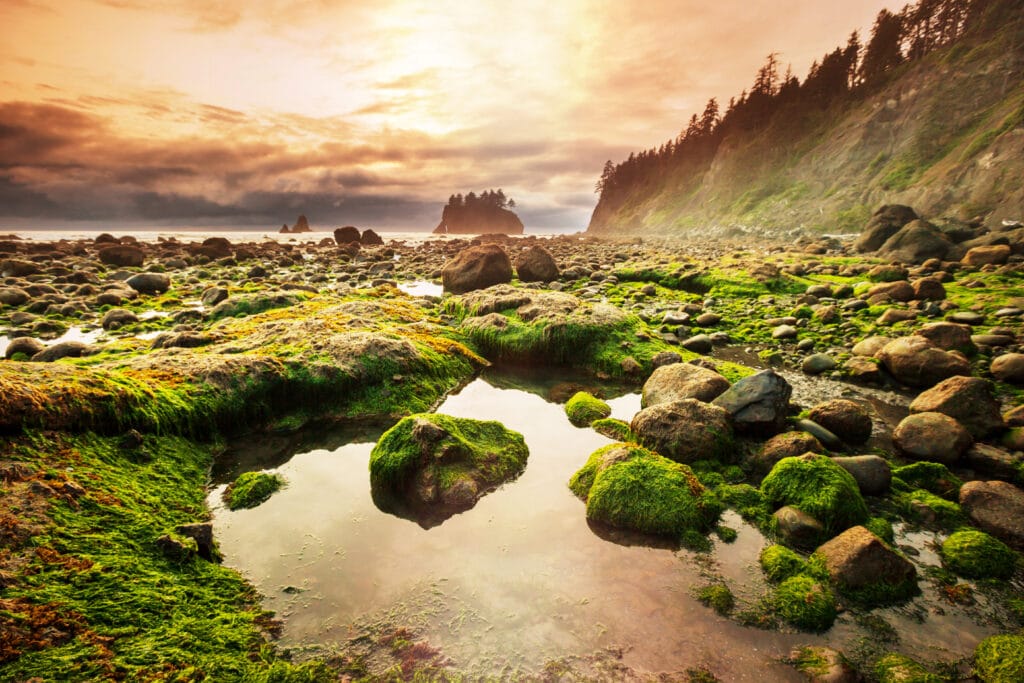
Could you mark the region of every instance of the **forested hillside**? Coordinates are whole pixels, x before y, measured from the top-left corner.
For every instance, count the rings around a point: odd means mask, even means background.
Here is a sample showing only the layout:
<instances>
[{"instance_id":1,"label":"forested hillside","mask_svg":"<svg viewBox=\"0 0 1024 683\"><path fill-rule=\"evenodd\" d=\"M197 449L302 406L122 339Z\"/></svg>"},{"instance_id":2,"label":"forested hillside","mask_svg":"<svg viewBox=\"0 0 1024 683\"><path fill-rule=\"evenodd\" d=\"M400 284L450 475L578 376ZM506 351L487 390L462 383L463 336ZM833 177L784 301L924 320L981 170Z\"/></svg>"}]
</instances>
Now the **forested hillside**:
<instances>
[{"instance_id":1,"label":"forested hillside","mask_svg":"<svg viewBox=\"0 0 1024 683\"><path fill-rule=\"evenodd\" d=\"M816 61L802 80L782 67L775 53L768 56L749 89L723 105L711 98L702 113L694 114L678 136L659 147L636 153L620 163L607 162L596 187L600 195L588 231L600 233L698 233L715 228L760 227L838 232L859 230L877 205L896 202L912 205L924 215L993 222L1024 218L1024 0L921 0L897 13L881 10L867 39L853 32L846 43Z\"/></svg>"}]
</instances>

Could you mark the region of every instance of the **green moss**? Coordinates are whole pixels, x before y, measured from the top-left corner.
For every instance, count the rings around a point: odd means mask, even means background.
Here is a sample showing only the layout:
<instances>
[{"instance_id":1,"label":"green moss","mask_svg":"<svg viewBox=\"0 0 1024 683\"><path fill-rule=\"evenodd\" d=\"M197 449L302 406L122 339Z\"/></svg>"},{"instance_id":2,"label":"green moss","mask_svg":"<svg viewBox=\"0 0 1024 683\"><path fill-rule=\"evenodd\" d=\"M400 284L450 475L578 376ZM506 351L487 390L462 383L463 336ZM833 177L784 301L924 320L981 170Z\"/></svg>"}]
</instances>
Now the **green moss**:
<instances>
[{"instance_id":1,"label":"green moss","mask_svg":"<svg viewBox=\"0 0 1024 683\"><path fill-rule=\"evenodd\" d=\"M565 406L565 411L571 423L579 428L591 425L596 420L607 418L611 415L611 407L603 401L584 391L580 391L571 397Z\"/></svg>"},{"instance_id":2,"label":"green moss","mask_svg":"<svg viewBox=\"0 0 1024 683\"><path fill-rule=\"evenodd\" d=\"M807 572L808 566L806 560L790 549L781 545L772 545L764 548L759 557L760 564L768 579L774 584Z\"/></svg>"},{"instance_id":3,"label":"green moss","mask_svg":"<svg viewBox=\"0 0 1024 683\"><path fill-rule=\"evenodd\" d=\"M606 437L620 442L632 442L636 440L635 436L632 432L628 423L614 418L601 418L593 421L590 426L596 431Z\"/></svg>"},{"instance_id":4,"label":"green moss","mask_svg":"<svg viewBox=\"0 0 1024 683\"><path fill-rule=\"evenodd\" d=\"M224 498L229 509L234 510L255 507L265 501L275 492L283 486L284 480L278 475L265 472L246 472L238 476L235 481L227 487L224 493Z\"/></svg>"},{"instance_id":5,"label":"green moss","mask_svg":"<svg viewBox=\"0 0 1024 683\"><path fill-rule=\"evenodd\" d=\"M713 584L702 588L698 590L696 596L699 601L706 606L711 606L719 615L726 615L731 612L735 605L735 599L730 589L725 584Z\"/></svg>"},{"instance_id":6,"label":"green moss","mask_svg":"<svg viewBox=\"0 0 1024 683\"><path fill-rule=\"evenodd\" d=\"M837 616L835 597L828 587L808 576L799 575L785 580L778 586L772 599L773 610L785 621L799 628L812 631L823 631L829 629Z\"/></svg>"},{"instance_id":7,"label":"green moss","mask_svg":"<svg viewBox=\"0 0 1024 683\"><path fill-rule=\"evenodd\" d=\"M713 527L721 511L721 505L717 498L703 487L688 466L674 462L634 444L612 444L596 451L571 479L569 485L576 495L587 500L587 518L617 527L649 534L681 539L686 532L705 533Z\"/></svg>"},{"instance_id":8,"label":"green moss","mask_svg":"<svg viewBox=\"0 0 1024 683\"><path fill-rule=\"evenodd\" d=\"M880 683L943 683L944 679L931 673L920 664L907 656L896 653L890 653L879 659L874 666L874 673Z\"/></svg>"},{"instance_id":9,"label":"green moss","mask_svg":"<svg viewBox=\"0 0 1024 683\"><path fill-rule=\"evenodd\" d=\"M1016 571L1019 559L1013 550L997 539L983 532L975 530L961 530L950 535L942 544L941 552L944 563L951 570L964 577L978 579L990 578L1001 579L1009 579Z\"/></svg>"},{"instance_id":10,"label":"green moss","mask_svg":"<svg viewBox=\"0 0 1024 683\"><path fill-rule=\"evenodd\" d=\"M911 489L923 489L949 500L957 500L962 482L959 478L952 474L946 466L940 463L922 461L892 469L892 475L909 485Z\"/></svg>"},{"instance_id":11,"label":"green moss","mask_svg":"<svg viewBox=\"0 0 1024 683\"><path fill-rule=\"evenodd\" d=\"M965 525L967 521L958 504L954 503L922 489L918 489L911 492L898 494L894 499L901 512L908 520L924 524L934 524L945 529L956 529Z\"/></svg>"},{"instance_id":12,"label":"green moss","mask_svg":"<svg viewBox=\"0 0 1024 683\"><path fill-rule=\"evenodd\" d=\"M738 537L738 532L734 529L730 527L722 525L718 525L715 529L715 533L722 542L727 543L733 543Z\"/></svg>"},{"instance_id":13,"label":"green moss","mask_svg":"<svg viewBox=\"0 0 1024 683\"><path fill-rule=\"evenodd\" d=\"M868 520L868 511L855 480L849 473L826 456L815 455L784 458L777 463L761 483L761 490L768 502L776 508L790 505L810 515L822 523L826 534L830 537L854 525L862 524Z\"/></svg>"},{"instance_id":14,"label":"green moss","mask_svg":"<svg viewBox=\"0 0 1024 683\"><path fill-rule=\"evenodd\" d=\"M863 526L890 545L894 542L894 532L892 524L884 518L880 517L871 517Z\"/></svg>"},{"instance_id":15,"label":"green moss","mask_svg":"<svg viewBox=\"0 0 1024 683\"><path fill-rule=\"evenodd\" d=\"M70 475L86 490L79 498L55 496L48 511L51 522L33 541L35 548L18 581L4 589L6 610L0 613L0 622L12 617L28 624L42 613L52 615L51 624L70 635L33 643L14 639L12 630L5 633L5 643L21 654L3 664L0 679L13 681L33 679L46 680L195 680L213 675L222 680L332 681L324 664L293 665L279 660L273 650L267 647L262 627L270 616L259 608L255 592L236 571L202 560L180 562L165 556L155 540L177 525L206 519L204 485L212 457L209 446L174 437L146 437L145 447L152 457L140 462L133 452L120 449L118 437L30 433L6 442L6 457L56 473L52 485Z\"/></svg>"},{"instance_id":16,"label":"green moss","mask_svg":"<svg viewBox=\"0 0 1024 683\"><path fill-rule=\"evenodd\" d=\"M827 675L829 671L829 663L818 648L810 647L802 647L795 653L792 662L797 671L803 673L813 680L818 679Z\"/></svg>"},{"instance_id":17,"label":"green moss","mask_svg":"<svg viewBox=\"0 0 1024 683\"><path fill-rule=\"evenodd\" d=\"M748 484L722 484L715 489L716 493L725 505L735 510L745 520L763 528L768 524L772 512L765 497L760 490Z\"/></svg>"},{"instance_id":18,"label":"green moss","mask_svg":"<svg viewBox=\"0 0 1024 683\"><path fill-rule=\"evenodd\" d=\"M485 486L497 484L521 472L525 466L528 450L521 434L507 429L499 422L459 418L433 413L421 413L404 418L382 435L371 452L369 466L372 486L393 493L404 493L415 475L423 469L431 468L441 494L455 484L461 477L470 476Z\"/></svg>"},{"instance_id":19,"label":"green moss","mask_svg":"<svg viewBox=\"0 0 1024 683\"><path fill-rule=\"evenodd\" d=\"M984 639L977 647L974 655L975 671L979 679L985 683L1014 683L1024 680L1024 635L997 635Z\"/></svg>"}]
</instances>

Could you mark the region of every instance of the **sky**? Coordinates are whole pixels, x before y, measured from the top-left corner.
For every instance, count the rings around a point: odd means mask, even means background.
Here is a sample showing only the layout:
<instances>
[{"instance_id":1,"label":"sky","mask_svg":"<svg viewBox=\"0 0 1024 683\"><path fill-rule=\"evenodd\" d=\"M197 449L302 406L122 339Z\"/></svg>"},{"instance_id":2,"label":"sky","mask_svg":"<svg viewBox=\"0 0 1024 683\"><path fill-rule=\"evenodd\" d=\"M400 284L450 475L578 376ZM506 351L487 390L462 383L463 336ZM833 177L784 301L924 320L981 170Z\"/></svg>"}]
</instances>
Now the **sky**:
<instances>
[{"instance_id":1,"label":"sky","mask_svg":"<svg viewBox=\"0 0 1024 683\"><path fill-rule=\"evenodd\" d=\"M811 62L844 42L854 28L866 36L879 10L904 4L885 0L647 0L640 2L593 0L265 0L0 0L0 227L136 226L279 226L305 213L315 230L350 224L378 229L431 229L449 195L500 187L515 200L527 229L584 229L597 199L593 189L604 163L673 138L712 95L724 103L752 83L756 70L773 51L802 78Z\"/></svg>"}]
</instances>

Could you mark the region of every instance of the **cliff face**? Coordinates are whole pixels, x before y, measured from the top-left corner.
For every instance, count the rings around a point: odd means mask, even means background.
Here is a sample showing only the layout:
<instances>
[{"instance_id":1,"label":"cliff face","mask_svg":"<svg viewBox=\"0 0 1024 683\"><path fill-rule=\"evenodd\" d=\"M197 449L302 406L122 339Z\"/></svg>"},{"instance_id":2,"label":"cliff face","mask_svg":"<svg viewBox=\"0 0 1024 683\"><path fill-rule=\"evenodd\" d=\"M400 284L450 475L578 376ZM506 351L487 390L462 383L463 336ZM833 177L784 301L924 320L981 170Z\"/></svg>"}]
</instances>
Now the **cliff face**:
<instances>
[{"instance_id":1,"label":"cliff face","mask_svg":"<svg viewBox=\"0 0 1024 683\"><path fill-rule=\"evenodd\" d=\"M858 232L880 204L908 204L927 217L980 218L990 225L1024 217L1024 22L1019 21L991 36L964 39L896 69L885 82L869 91L856 90L824 111L793 107L776 112L769 124L756 131L727 134L707 160L680 163L610 199L602 194L587 231L597 233L703 234L710 229L743 226L835 232Z\"/></svg>"},{"instance_id":2,"label":"cliff face","mask_svg":"<svg viewBox=\"0 0 1024 683\"><path fill-rule=\"evenodd\" d=\"M525 225L513 211L493 205L482 204L467 206L444 206L441 221L434 230L434 234L501 234L514 235L523 234Z\"/></svg>"}]
</instances>

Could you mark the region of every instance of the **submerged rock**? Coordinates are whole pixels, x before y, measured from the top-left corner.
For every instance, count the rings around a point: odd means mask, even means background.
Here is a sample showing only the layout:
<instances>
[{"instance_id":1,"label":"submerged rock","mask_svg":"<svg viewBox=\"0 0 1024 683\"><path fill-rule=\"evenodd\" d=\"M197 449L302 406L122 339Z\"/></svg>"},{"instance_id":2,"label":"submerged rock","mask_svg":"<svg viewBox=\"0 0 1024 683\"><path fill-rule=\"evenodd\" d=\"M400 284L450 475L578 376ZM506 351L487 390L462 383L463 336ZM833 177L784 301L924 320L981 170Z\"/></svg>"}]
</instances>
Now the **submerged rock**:
<instances>
[{"instance_id":1,"label":"submerged rock","mask_svg":"<svg viewBox=\"0 0 1024 683\"><path fill-rule=\"evenodd\" d=\"M525 467L528 451L522 435L506 428L497 421L482 421L431 413L422 413L404 418L382 435L370 455L370 478L377 504L385 503L386 511L402 512L404 507L425 527L438 524L454 514L472 508L479 499L502 483L518 476Z\"/></svg>"}]
</instances>

